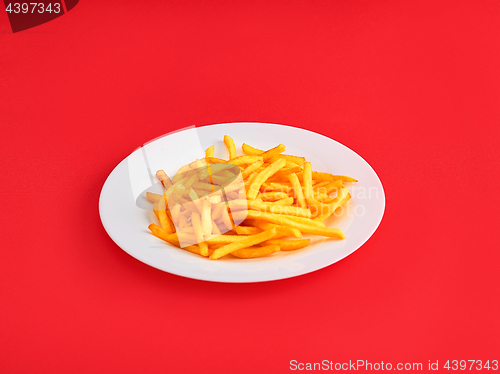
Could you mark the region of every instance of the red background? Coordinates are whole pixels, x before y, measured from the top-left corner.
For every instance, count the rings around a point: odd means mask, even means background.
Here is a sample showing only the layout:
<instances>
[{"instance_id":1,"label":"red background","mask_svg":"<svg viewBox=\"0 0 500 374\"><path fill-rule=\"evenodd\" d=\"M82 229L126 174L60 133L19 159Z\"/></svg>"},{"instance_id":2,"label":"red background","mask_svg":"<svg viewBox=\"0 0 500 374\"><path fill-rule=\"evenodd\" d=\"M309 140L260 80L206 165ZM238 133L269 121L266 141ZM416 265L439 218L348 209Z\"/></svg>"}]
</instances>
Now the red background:
<instances>
[{"instance_id":1,"label":"red background","mask_svg":"<svg viewBox=\"0 0 500 374\"><path fill-rule=\"evenodd\" d=\"M500 1L105 1L81 1L69 14L36 28L12 35L5 12L0 13L0 174L2 194L0 271L0 372L5 373L84 373L194 372L290 373L290 359L302 362L365 360L373 362L423 362L453 359L500 359L498 214L500 90ZM187 279L156 270L132 258L113 243L102 227L98 213L99 192L107 176L120 161L140 145L176 128L234 121L254 121L287 124L322 133L346 145L366 159L378 173L385 188L387 203L384 219L373 237L353 255L325 269L292 279L256 284L220 284Z\"/></svg>"}]
</instances>

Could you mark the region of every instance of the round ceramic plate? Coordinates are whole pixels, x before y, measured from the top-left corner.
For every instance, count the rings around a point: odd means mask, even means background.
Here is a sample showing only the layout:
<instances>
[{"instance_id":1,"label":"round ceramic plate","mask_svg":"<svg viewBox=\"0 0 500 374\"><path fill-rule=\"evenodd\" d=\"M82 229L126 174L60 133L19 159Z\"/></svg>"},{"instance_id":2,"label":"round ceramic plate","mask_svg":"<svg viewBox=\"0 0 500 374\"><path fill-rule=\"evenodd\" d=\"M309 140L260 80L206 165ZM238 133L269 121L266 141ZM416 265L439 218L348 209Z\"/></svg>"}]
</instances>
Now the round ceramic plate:
<instances>
[{"instance_id":1,"label":"round ceramic plate","mask_svg":"<svg viewBox=\"0 0 500 374\"><path fill-rule=\"evenodd\" d=\"M121 162L109 175L102 189L99 204L100 215L104 228L118 246L135 258L151 266L170 273L201 280L224 282L260 282L294 277L326 267L344 258L362 246L376 230L383 216L385 205L385 198L382 185L376 173L364 159L345 146L327 137L310 131L282 125L258 123L229 123L179 130L154 140L137 149ZM281 143L286 146L286 154L304 156L312 165L313 170L354 177L360 182L346 184L353 198L325 222L327 226L340 228L347 237L343 240L327 239L311 235L311 245L300 250L276 253L266 257L242 260L229 256L213 261L172 246L153 236L147 228L150 223L157 222L150 203L145 198L145 191L161 193L163 189L154 176L157 170L162 169L172 176L182 166L204 156L204 150L214 143L216 151L215 157L227 159L227 153L223 140L224 134L232 137L241 155L241 144L246 143L260 149L267 150Z\"/></svg>"}]
</instances>

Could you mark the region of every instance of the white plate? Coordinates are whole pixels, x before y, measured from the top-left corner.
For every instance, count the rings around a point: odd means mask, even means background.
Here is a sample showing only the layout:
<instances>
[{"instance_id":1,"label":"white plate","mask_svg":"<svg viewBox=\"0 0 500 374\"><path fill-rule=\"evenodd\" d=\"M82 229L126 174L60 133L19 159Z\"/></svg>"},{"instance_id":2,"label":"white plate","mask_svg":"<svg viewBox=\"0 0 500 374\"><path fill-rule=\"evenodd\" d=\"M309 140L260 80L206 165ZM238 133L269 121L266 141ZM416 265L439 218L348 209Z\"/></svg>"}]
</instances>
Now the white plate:
<instances>
[{"instance_id":1,"label":"white plate","mask_svg":"<svg viewBox=\"0 0 500 374\"><path fill-rule=\"evenodd\" d=\"M365 243L375 231L384 215L385 199L382 185L377 175L367 162L347 147L327 137L310 131L282 125L258 123L227 123L177 131L154 140L139 148L126 158L111 172L102 189L99 204L100 215L104 228L117 245L132 256L149 265L173 274L196 279L221 282L258 282L288 278L308 273L328 266L346 257ZM286 153L304 157L312 163L313 170L329 172L338 175L347 175L358 179L359 183L350 183L349 187L352 197L342 213L326 221L328 227L339 227L345 234L346 240L325 239L316 237L310 246L296 251L275 253L271 256L255 259L243 260L229 257L213 261L169 245L152 235L147 228L151 222L156 222L156 218L144 196L145 190L161 192L161 188L154 177L156 170L163 169L171 176L182 166L204 156L204 150L215 143L215 157L227 158L227 152L222 139L224 135L232 136L241 155L241 146L244 142L260 149L269 149L281 143L287 147Z\"/></svg>"}]
</instances>

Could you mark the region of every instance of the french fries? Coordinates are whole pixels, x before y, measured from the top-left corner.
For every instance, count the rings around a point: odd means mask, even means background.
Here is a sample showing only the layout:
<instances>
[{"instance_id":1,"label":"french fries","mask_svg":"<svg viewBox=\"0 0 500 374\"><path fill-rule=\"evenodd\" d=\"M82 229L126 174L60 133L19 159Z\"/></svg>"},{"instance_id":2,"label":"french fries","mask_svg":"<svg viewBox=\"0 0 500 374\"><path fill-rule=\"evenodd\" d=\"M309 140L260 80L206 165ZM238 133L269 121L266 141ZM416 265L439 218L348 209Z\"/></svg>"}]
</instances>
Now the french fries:
<instances>
[{"instance_id":1,"label":"french fries","mask_svg":"<svg viewBox=\"0 0 500 374\"><path fill-rule=\"evenodd\" d=\"M146 192L146 199L153 204L153 209L159 224L152 223L149 228L153 235L174 246L181 248L194 254L214 260L230 255L234 258L247 259L270 256L276 253L299 250L310 245L311 239L302 235L314 235L343 240L345 236L341 229L326 227L324 221L351 198L349 190L344 184L358 181L351 177L312 170L312 165L303 157L283 154L287 148L282 143L266 151L245 144L241 147L245 155L238 155L233 138L226 135L223 140L228 152L228 160L214 157L215 145L206 148L204 157L181 167L171 179L162 169L155 173L164 190L163 195L150 192Z\"/></svg>"}]
</instances>

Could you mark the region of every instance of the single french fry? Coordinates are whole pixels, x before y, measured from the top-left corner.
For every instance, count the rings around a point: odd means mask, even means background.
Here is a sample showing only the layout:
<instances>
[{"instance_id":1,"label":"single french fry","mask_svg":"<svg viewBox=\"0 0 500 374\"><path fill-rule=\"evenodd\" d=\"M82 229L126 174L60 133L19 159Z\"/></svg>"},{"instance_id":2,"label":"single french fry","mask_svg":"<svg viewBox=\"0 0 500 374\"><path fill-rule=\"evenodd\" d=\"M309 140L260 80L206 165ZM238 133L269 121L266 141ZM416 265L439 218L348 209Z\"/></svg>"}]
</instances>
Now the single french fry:
<instances>
[{"instance_id":1,"label":"single french fry","mask_svg":"<svg viewBox=\"0 0 500 374\"><path fill-rule=\"evenodd\" d=\"M240 166L241 165L249 165L253 164L258 161L262 161L264 157L260 156L251 156L245 155L247 156L240 156L229 160L229 163Z\"/></svg>"},{"instance_id":2,"label":"single french fry","mask_svg":"<svg viewBox=\"0 0 500 374\"><path fill-rule=\"evenodd\" d=\"M311 163L307 161L304 165L303 175L304 195L307 202L313 209L310 208L313 215L315 217L319 215L321 211L321 203L314 198L312 186L312 176Z\"/></svg>"},{"instance_id":3,"label":"single french fry","mask_svg":"<svg viewBox=\"0 0 500 374\"><path fill-rule=\"evenodd\" d=\"M157 203L153 203L153 211L158 219L159 221L158 211L159 207L158 209L158 204L160 203L155 202Z\"/></svg>"},{"instance_id":4,"label":"single french fry","mask_svg":"<svg viewBox=\"0 0 500 374\"><path fill-rule=\"evenodd\" d=\"M207 238L206 241L209 245L220 244L225 244L232 243L240 241L244 239L249 236L239 235L235 235L224 233L226 234L218 235L213 235Z\"/></svg>"},{"instance_id":5,"label":"single french fry","mask_svg":"<svg viewBox=\"0 0 500 374\"><path fill-rule=\"evenodd\" d=\"M295 173L293 173L288 175L288 179L293 187L299 206L303 208L307 207L307 205L303 192L302 187Z\"/></svg>"},{"instance_id":6,"label":"single french fry","mask_svg":"<svg viewBox=\"0 0 500 374\"><path fill-rule=\"evenodd\" d=\"M302 175L302 179L304 187L304 195L306 199L313 197L312 184L312 176L311 163L307 161L304 165L303 173Z\"/></svg>"},{"instance_id":7,"label":"single french fry","mask_svg":"<svg viewBox=\"0 0 500 374\"><path fill-rule=\"evenodd\" d=\"M191 222L192 222L196 238L198 244L204 241L204 237L203 230L201 224L201 219L199 213L192 213L191 216Z\"/></svg>"},{"instance_id":8,"label":"single french fry","mask_svg":"<svg viewBox=\"0 0 500 374\"><path fill-rule=\"evenodd\" d=\"M160 227L155 224L150 224L148 227L154 236L155 236L175 246L179 246L179 242L171 237L172 234L167 233L167 232Z\"/></svg>"},{"instance_id":9,"label":"single french fry","mask_svg":"<svg viewBox=\"0 0 500 374\"><path fill-rule=\"evenodd\" d=\"M216 164L223 163L221 164L228 163L226 162L228 161L213 157L208 157L205 159L208 163L212 164ZM214 165L210 165L211 168Z\"/></svg>"},{"instance_id":10,"label":"single french fry","mask_svg":"<svg viewBox=\"0 0 500 374\"><path fill-rule=\"evenodd\" d=\"M296 238L302 238L303 236L301 232L297 229L284 226L282 226L265 221L253 219L248 219L244 222L251 226L257 227L264 231L272 228L276 228L277 232L274 238L284 237L288 236L292 236Z\"/></svg>"},{"instance_id":11,"label":"single french fry","mask_svg":"<svg viewBox=\"0 0 500 374\"><path fill-rule=\"evenodd\" d=\"M262 157L265 162L276 156L281 153L285 151L286 148L285 147L283 144L279 144L279 145L259 155L260 156Z\"/></svg>"},{"instance_id":12,"label":"single french fry","mask_svg":"<svg viewBox=\"0 0 500 374\"><path fill-rule=\"evenodd\" d=\"M326 193L329 194L334 191L338 190L339 188L344 187L343 182L341 179L335 181L330 183L324 187L326 189Z\"/></svg>"},{"instance_id":13,"label":"single french fry","mask_svg":"<svg viewBox=\"0 0 500 374\"><path fill-rule=\"evenodd\" d=\"M303 157L292 156L292 155L279 154L269 159L269 162L273 162L277 160L276 159L280 158L284 158L287 162L287 167L291 167L300 166L305 162L305 158ZM262 155L263 151L261 150L248 145L249 144L243 144L242 147L243 152L250 155L255 155L257 156ZM289 165L288 163L289 161L290 163Z\"/></svg>"},{"instance_id":14,"label":"single french fry","mask_svg":"<svg viewBox=\"0 0 500 374\"><path fill-rule=\"evenodd\" d=\"M199 245L198 246L200 251L200 255L207 257L208 257L209 253L208 248L208 244L205 242L201 242L197 244Z\"/></svg>"},{"instance_id":15,"label":"single french fry","mask_svg":"<svg viewBox=\"0 0 500 374\"><path fill-rule=\"evenodd\" d=\"M244 143L242 146L242 148L243 152L249 155L256 155L256 156L260 155L265 152L261 150L260 150L250 146L250 145Z\"/></svg>"},{"instance_id":16,"label":"single french fry","mask_svg":"<svg viewBox=\"0 0 500 374\"><path fill-rule=\"evenodd\" d=\"M162 170L158 170L156 174L157 179L159 179L166 190L171 187L173 183L166 173Z\"/></svg>"},{"instance_id":17,"label":"single french fry","mask_svg":"<svg viewBox=\"0 0 500 374\"><path fill-rule=\"evenodd\" d=\"M212 157L214 156L214 152L215 146L213 145L211 146L205 150L205 155L208 159L208 157Z\"/></svg>"},{"instance_id":18,"label":"single french fry","mask_svg":"<svg viewBox=\"0 0 500 374\"><path fill-rule=\"evenodd\" d=\"M307 233L330 237L344 239L345 237L341 230L336 228L328 228L321 226L316 225L319 221L310 220L309 219L307 223L295 221L300 218L304 221L306 219L299 217L287 216L286 218L282 216L271 213L256 211L248 210L248 218L260 219L265 220L269 222L290 227L292 228L296 228L303 233Z\"/></svg>"},{"instance_id":19,"label":"single french fry","mask_svg":"<svg viewBox=\"0 0 500 374\"><path fill-rule=\"evenodd\" d=\"M211 205L209 198L204 198L202 204L201 221L201 225L203 233L205 237L211 235L212 231L212 226L211 207L212 203Z\"/></svg>"},{"instance_id":20,"label":"single french fry","mask_svg":"<svg viewBox=\"0 0 500 374\"><path fill-rule=\"evenodd\" d=\"M269 246L256 247L252 247L244 249L237 250L231 253L233 256L244 259L255 258L263 257L280 251L280 247L277 245L267 245Z\"/></svg>"},{"instance_id":21,"label":"single french fry","mask_svg":"<svg viewBox=\"0 0 500 374\"><path fill-rule=\"evenodd\" d=\"M280 155L286 159L286 168L290 168L298 166L300 166L305 162L305 158L304 157L304 161L300 163L300 165L289 160L284 157L288 155ZM292 156L295 157L297 156Z\"/></svg>"},{"instance_id":22,"label":"single french fry","mask_svg":"<svg viewBox=\"0 0 500 374\"><path fill-rule=\"evenodd\" d=\"M263 164L264 162L261 160L259 160L251 164L243 170L241 174L243 179L247 178L250 175L255 171L259 169Z\"/></svg>"},{"instance_id":23,"label":"single french fry","mask_svg":"<svg viewBox=\"0 0 500 374\"><path fill-rule=\"evenodd\" d=\"M310 174L312 174L312 179L316 180L317 181L332 181L334 180L333 175L329 173L319 172L314 171Z\"/></svg>"},{"instance_id":24,"label":"single french fry","mask_svg":"<svg viewBox=\"0 0 500 374\"><path fill-rule=\"evenodd\" d=\"M316 180L317 181L328 181L332 182L336 180L340 180L344 182L357 182L357 180L351 177L339 175L334 175L330 173L312 171L312 179ZM299 180L301 180L303 175L299 174L298 175Z\"/></svg>"},{"instance_id":25,"label":"single french fry","mask_svg":"<svg viewBox=\"0 0 500 374\"><path fill-rule=\"evenodd\" d=\"M271 176L279 170L285 166L286 162L282 159L278 159L278 160L274 162L268 166L257 175L250 186L247 195L248 198L252 199L256 198L259 191L261 185Z\"/></svg>"},{"instance_id":26,"label":"single french fry","mask_svg":"<svg viewBox=\"0 0 500 374\"><path fill-rule=\"evenodd\" d=\"M257 171L255 171L251 174L250 175L244 183L245 184L245 188L247 195L250 188L252 186L255 179L259 173L258 169Z\"/></svg>"},{"instance_id":27,"label":"single french fry","mask_svg":"<svg viewBox=\"0 0 500 374\"><path fill-rule=\"evenodd\" d=\"M214 250L221 247L226 245L228 243L221 243L219 244L209 244L209 250L211 250L213 254L213 249Z\"/></svg>"},{"instance_id":28,"label":"single french fry","mask_svg":"<svg viewBox=\"0 0 500 374\"><path fill-rule=\"evenodd\" d=\"M313 190L315 191L319 190L320 187L323 187L331 183L330 181L320 181L322 182L318 182L313 185Z\"/></svg>"},{"instance_id":29,"label":"single french fry","mask_svg":"<svg viewBox=\"0 0 500 374\"><path fill-rule=\"evenodd\" d=\"M199 245L191 245L183 248L183 249L192 253L197 254L202 256L207 257L213 253L213 250L211 249L205 248L207 249L202 250L202 247Z\"/></svg>"},{"instance_id":30,"label":"single french fry","mask_svg":"<svg viewBox=\"0 0 500 374\"><path fill-rule=\"evenodd\" d=\"M224 142L228 150L230 160L235 158L237 157L235 145L233 140L230 136L226 135L224 137Z\"/></svg>"},{"instance_id":31,"label":"single french fry","mask_svg":"<svg viewBox=\"0 0 500 374\"><path fill-rule=\"evenodd\" d=\"M261 233L253 235L248 236L244 239L240 241L228 244L215 250L209 258L212 260L218 259L228 254L237 250L247 248L260 243L264 241L268 240L273 237L276 233L276 229L274 227L273 229L265 231Z\"/></svg>"},{"instance_id":32,"label":"single french fry","mask_svg":"<svg viewBox=\"0 0 500 374\"><path fill-rule=\"evenodd\" d=\"M148 192L146 192L146 196L147 200L151 202L152 203L159 202L162 197L162 195L154 193Z\"/></svg>"},{"instance_id":33,"label":"single french fry","mask_svg":"<svg viewBox=\"0 0 500 374\"><path fill-rule=\"evenodd\" d=\"M163 230L169 234L175 231L175 228L173 224L167 214L165 200L161 198L158 202L158 209L156 214L160 222L160 226Z\"/></svg>"},{"instance_id":34,"label":"single french fry","mask_svg":"<svg viewBox=\"0 0 500 374\"><path fill-rule=\"evenodd\" d=\"M224 224L228 230L234 229L233 228L234 226L230 217L229 216L227 208L225 204L224 205L224 209L222 209L221 213L221 217Z\"/></svg>"},{"instance_id":35,"label":"single french fry","mask_svg":"<svg viewBox=\"0 0 500 374\"><path fill-rule=\"evenodd\" d=\"M343 182L359 182L356 179L348 176L338 175L333 175L334 180L341 180Z\"/></svg>"},{"instance_id":36,"label":"single french fry","mask_svg":"<svg viewBox=\"0 0 500 374\"><path fill-rule=\"evenodd\" d=\"M261 245L265 246L266 245L278 245L282 251L289 251L298 249L303 248L310 244L310 239L289 240L277 239L272 239L267 241L260 244Z\"/></svg>"},{"instance_id":37,"label":"single french fry","mask_svg":"<svg viewBox=\"0 0 500 374\"><path fill-rule=\"evenodd\" d=\"M287 164L287 167L302 166L306 160L304 157L300 157L291 155L279 154L281 155L276 156L268 161L273 162L278 158L283 158L288 162L292 163L294 165L288 166Z\"/></svg>"},{"instance_id":38,"label":"single french fry","mask_svg":"<svg viewBox=\"0 0 500 374\"><path fill-rule=\"evenodd\" d=\"M311 218L311 211L306 208L300 208L291 206L273 205L269 205L266 203L256 200L252 200L254 201L250 201L249 206L250 209L256 210L289 216L303 217L307 218Z\"/></svg>"},{"instance_id":39,"label":"single french fry","mask_svg":"<svg viewBox=\"0 0 500 374\"><path fill-rule=\"evenodd\" d=\"M173 222L172 216L164 196L163 195L165 205L165 209L167 216L167 224L169 225L171 233L176 231L176 228Z\"/></svg>"},{"instance_id":40,"label":"single french fry","mask_svg":"<svg viewBox=\"0 0 500 374\"><path fill-rule=\"evenodd\" d=\"M288 222L290 221L309 226L314 226L320 228L325 228L324 223L311 219L302 217L290 216L286 216L278 214L267 212L253 210L249 210L247 216L248 219L261 219L273 223L284 225L284 222Z\"/></svg>"},{"instance_id":41,"label":"single french fry","mask_svg":"<svg viewBox=\"0 0 500 374\"><path fill-rule=\"evenodd\" d=\"M238 235L250 235L255 234L264 231L256 227L248 226L237 226L236 225L235 230Z\"/></svg>"},{"instance_id":42,"label":"single french fry","mask_svg":"<svg viewBox=\"0 0 500 374\"><path fill-rule=\"evenodd\" d=\"M177 226L179 223L180 219L180 215L181 205L176 205L170 209L170 212L171 216L174 226Z\"/></svg>"}]
</instances>

